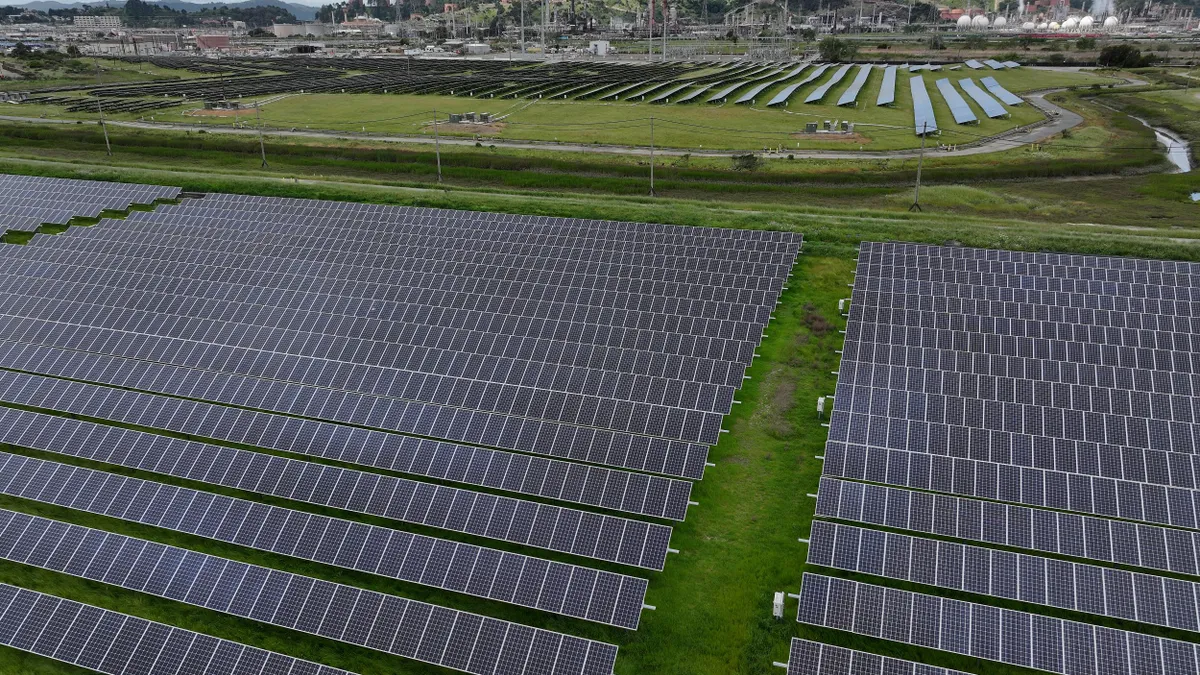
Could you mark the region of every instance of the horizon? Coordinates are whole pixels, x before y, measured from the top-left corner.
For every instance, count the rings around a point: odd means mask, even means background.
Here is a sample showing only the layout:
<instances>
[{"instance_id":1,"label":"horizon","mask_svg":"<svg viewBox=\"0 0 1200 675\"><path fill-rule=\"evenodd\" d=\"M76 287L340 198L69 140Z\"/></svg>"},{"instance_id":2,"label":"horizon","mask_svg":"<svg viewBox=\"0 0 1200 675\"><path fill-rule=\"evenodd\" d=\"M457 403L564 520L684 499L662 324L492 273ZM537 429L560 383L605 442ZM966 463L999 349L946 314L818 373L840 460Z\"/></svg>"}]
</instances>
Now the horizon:
<instances>
[{"instance_id":1,"label":"horizon","mask_svg":"<svg viewBox=\"0 0 1200 675\"><path fill-rule=\"evenodd\" d=\"M78 5L101 6L115 3L106 0L92 1L70 0L25 0L21 2L7 2L0 0L1 5L15 7L24 7L45 2L56 2L63 5ZM294 4L314 8L318 8L330 2L321 2L321 0L274 0L282 4ZM178 0L184 2L200 5L233 5L242 3L247 0L233 0L224 2L205 0ZM149 4L164 4L164 0L144 0Z\"/></svg>"}]
</instances>

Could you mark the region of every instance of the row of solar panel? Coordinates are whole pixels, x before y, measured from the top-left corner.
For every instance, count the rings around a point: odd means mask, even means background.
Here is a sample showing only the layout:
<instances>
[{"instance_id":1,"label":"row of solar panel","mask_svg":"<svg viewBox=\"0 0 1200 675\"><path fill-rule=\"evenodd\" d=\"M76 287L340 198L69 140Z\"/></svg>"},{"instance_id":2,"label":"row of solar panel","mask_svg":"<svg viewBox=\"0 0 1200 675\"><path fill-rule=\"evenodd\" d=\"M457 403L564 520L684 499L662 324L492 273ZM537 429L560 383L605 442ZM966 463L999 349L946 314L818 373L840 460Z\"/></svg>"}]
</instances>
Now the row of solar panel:
<instances>
[{"instance_id":1,"label":"row of solar panel","mask_svg":"<svg viewBox=\"0 0 1200 675\"><path fill-rule=\"evenodd\" d=\"M643 579L564 564L543 559L280 507L39 459L3 454L0 460L11 474L0 482L0 493L185 533L348 570L352 570L636 630L647 586Z\"/></svg>"},{"instance_id":2,"label":"row of solar panel","mask_svg":"<svg viewBox=\"0 0 1200 675\"><path fill-rule=\"evenodd\" d=\"M414 289L399 294L396 299L402 306L385 308L384 319L393 320L406 314L410 315L421 305L427 306L422 313L459 310L499 315L505 314L533 319L578 322L608 326L663 331L709 337L750 341L757 344L761 337L753 331L769 318L769 307L728 310L729 319L703 315L706 307L715 315L718 310L709 302L686 300L680 302L691 307L678 307L682 313L674 314L661 311L607 307L603 304L576 304L569 302L496 297L478 293L449 292L433 289ZM676 303L660 302L664 310L677 308ZM107 249L118 250L121 246L110 244ZM214 260L204 265L211 268L218 262ZM152 260L153 254L147 250L145 257ZM249 284L263 288L270 288L259 284ZM594 297L605 297L599 291Z\"/></svg>"},{"instance_id":3,"label":"row of solar panel","mask_svg":"<svg viewBox=\"0 0 1200 675\"><path fill-rule=\"evenodd\" d=\"M710 237L720 239L794 242L798 244L803 239L800 233L781 230L759 229L708 228L641 222L633 222L541 216L508 213L439 209L434 208L360 203L215 193L203 197L203 206L208 207L274 213L294 213L298 215L328 216L333 214L352 213L372 217L362 222L369 223L384 217L393 216L415 221L424 218L437 218L462 222L471 222L496 232L542 227L557 231L572 227L599 227L608 232L663 233Z\"/></svg>"},{"instance_id":4,"label":"row of solar panel","mask_svg":"<svg viewBox=\"0 0 1200 675\"><path fill-rule=\"evenodd\" d=\"M951 427L948 434L944 427L915 430L910 426L906 439L899 431L893 434L886 418L872 417L871 432L863 434L853 428L854 422L847 423L845 414L835 412L831 435L833 439L878 447L885 446L905 447L911 451L1048 470L1071 475L1070 480L1081 481L1075 474L1102 477L1108 479L1194 489L1200 482L1200 455L1093 443L962 427ZM859 422L864 425L869 422L861 417ZM1117 489L1124 491L1132 488L1123 486Z\"/></svg>"},{"instance_id":5,"label":"row of solar panel","mask_svg":"<svg viewBox=\"0 0 1200 675\"><path fill-rule=\"evenodd\" d=\"M816 515L887 527L1081 558L1190 575L1200 575L1200 534L1190 531L938 494L933 494L877 485L869 485L822 477Z\"/></svg>"},{"instance_id":6,"label":"row of solar panel","mask_svg":"<svg viewBox=\"0 0 1200 675\"><path fill-rule=\"evenodd\" d=\"M617 651L615 646L474 615L429 604L130 537L0 509L0 558L261 622L438 665L464 670L473 658L494 659L497 655L507 666L495 672L610 675Z\"/></svg>"},{"instance_id":7,"label":"row of solar panel","mask_svg":"<svg viewBox=\"0 0 1200 675\"><path fill-rule=\"evenodd\" d=\"M407 357L409 361L419 363L451 351L459 360L476 356L508 359L638 375L738 387L742 382L746 365L736 362L642 349L630 349L562 340L552 340L449 327L377 321L369 316L370 301L333 303L331 298L314 294L288 294L275 290L246 291L243 300L247 305L229 301L228 306L236 308L259 305L277 308L259 320L264 329L290 325L291 329L339 335L349 333L366 341L380 341L397 347L404 346L424 357ZM225 283L191 282L176 277L173 283L168 277L146 275L127 288L131 294L151 286L181 300L189 296L204 304L221 302L236 287ZM18 262L11 267L12 276L4 276L14 290L36 282L32 275L40 263ZM390 362L383 353L372 351L359 358L364 364L393 366L401 356L392 354ZM343 311L337 314L323 312L323 306L343 305ZM71 266L65 268L83 275L91 270ZM313 310L295 311L302 303L311 303ZM344 308L355 304L353 314Z\"/></svg>"},{"instance_id":8,"label":"row of solar panel","mask_svg":"<svg viewBox=\"0 0 1200 675\"><path fill-rule=\"evenodd\" d=\"M663 569L671 527L546 504L254 452L175 439L169 437L13 409L0 410L0 438L13 445L147 471L369 515L651 569Z\"/></svg>"},{"instance_id":9,"label":"row of solar panel","mask_svg":"<svg viewBox=\"0 0 1200 675\"><path fill-rule=\"evenodd\" d=\"M136 390L376 428L533 453L539 455L697 479L703 477L708 447L641 436L617 435L594 429L578 429L497 416L478 424L479 413L473 413L452 415L430 416L423 407L382 398L331 395L329 391L204 371L195 371L142 361L122 359L70 350L0 340L0 362L15 363L22 370Z\"/></svg>"},{"instance_id":10,"label":"row of solar panel","mask_svg":"<svg viewBox=\"0 0 1200 675\"><path fill-rule=\"evenodd\" d=\"M1140 483L1114 481L1098 477L1064 473L893 449L874 448L858 445L829 442L824 457L825 475L853 479L1032 506L1069 510L1078 513L1117 517L1134 521L1190 528L1200 527L1196 512L1200 504L1200 491Z\"/></svg>"},{"instance_id":11,"label":"row of solar panel","mask_svg":"<svg viewBox=\"0 0 1200 675\"><path fill-rule=\"evenodd\" d=\"M1186 261L1151 259L1066 253L1035 252L965 247L950 247L899 242L873 242L865 241L860 244L860 259L864 256L934 256L989 261L1059 265L1085 268L1097 271L1108 269L1186 274L1200 274L1200 264Z\"/></svg>"},{"instance_id":12,"label":"row of solar panel","mask_svg":"<svg viewBox=\"0 0 1200 675\"><path fill-rule=\"evenodd\" d=\"M1169 675L1194 671L1199 667L1196 644L1025 612L884 587L844 579L804 573L798 617L799 622L970 656L981 659L1068 675Z\"/></svg>"},{"instance_id":13,"label":"row of solar panel","mask_svg":"<svg viewBox=\"0 0 1200 675\"><path fill-rule=\"evenodd\" d=\"M96 329L112 329L115 333L134 334L142 350L153 349L162 361L190 367L204 367L259 377L315 384L308 373L354 364L361 377L340 384L339 389L505 413L494 399L513 405L537 391L564 397L563 406L600 409L621 400L630 403L633 415L675 414L675 409L723 415L729 411L736 388L732 386L549 364L536 361L461 356L454 350L387 349L388 343L281 329L257 329L254 323L230 322L51 299L0 294L0 314L45 320L57 319L72 309ZM518 415L563 421L562 415L528 403ZM206 350L203 362L191 361L175 355L176 349ZM379 366L363 362L357 353L378 353ZM127 350L122 355L144 357L147 352ZM702 414L695 421L705 425L714 423ZM167 343L175 349L154 349Z\"/></svg>"},{"instance_id":14,"label":"row of solar panel","mask_svg":"<svg viewBox=\"0 0 1200 675\"><path fill-rule=\"evenodd\" d=\"M652 228L624 227L611 221L564 220L560 222L520 221L504 222L489 214L439 211L421 214L402 209L385 210L296 207L224 201L213 195L200 200L187 200L178 205L163 205L152 211L130 213L128 225L113 222L112 227L129 230L134 223L159 223L171 218L187 226L172 234L190 234L191 228L235 230L254 237L281 234L301 237L322 221L338 227L329 234L329 243L337 245L366 241L372 235L378 242L426 246L443 240L458 248L492 247L500 244L535 244L556 250L561 255L581 256L591 251L657 252L686 257L699 257L688 252L702 252L722 258L741 259L747 253L788 253L802 245L801 234L776 232L774 237L767 231L745 232L732 236L724 229L666 226ZM262 214L259 227L245 221L254 213Z\"/></svg>"},{"instance_id":15,"label":"row of solar panel","mask_svg":"<svg viewBox=\"0 0 1200 675\"><path fill-rule=\"evenodd\" d=\"M274 316L275 320L255 321L253 317L234 316L242 321L221 321L218 315L240 313L237 304L214 301L192 304L175 312L148 311L179 300L164 294L141 293L133 302L159 306L145 309L120 308L120 298L133 295L124 289L109 289L86 284L63 283L52 293L43 291L44 281L25 279L8 287L12 294L0 295L0 312L35 318L54 317L74 297L88 297L87 309L102 308L104 315L89 323L95 326L159 337L188 336L193 340L227 348L271 352L343 363L356 363L392 383L386 391L379 388L370 393L404 396L404 385L425 374L421 389L440 387L436 382L486 382L506 386L574 394L710 412L728 412L737 385L711 383L666 376L640 376L617 371L550 364L537 360L473 356L451 348L412 349L388 341L354 337L353 328L360 322L345 321L325 332L265 327L264 323L283 323L284 310L261 308L260 312ZM22 311L33 298L45 303L43 311Z\"/></svg>"},{"instance_id":16,"label":"row of solar panel","mask_svg":"<svg viewBox=\"0 0 1200 675\"><path fill-rule=\"evenodd\" d=\"M1106 264L1088 265L1102 261L1089 257L1079 256L1063 256L1056 258L995 259L984 257L965 257L940 248L925 252L885 252L868 248L865 252L860 251L860 264L874 276L898 276L926 274L936 270L1008 275L1149 284L1154 285L1195 287L1197 283L1195 268L1182 265L1138 265L1126 259L1106 260Z\"/></svg>"},{"instance_id":17,"label":"row of solar panel","mask_svg":"<svg viewBox=\"0 0 1200 675\"><path fill-rule=\"evenodd\" d=\"M118 331L67 322L20 318L10 313L10 320L0 327L0 339L53 346L183 367L196 373L218 373L292 385L312 391L314 397L334 397L350 401L351 397L370 396L409 408L405 415L431 422L440 416L455 420L449 425L463 431L473 424L479 432L505 423L565 425L596 428L627 436L650 436L711 446L718 440L724 415L720 413L571 394L559 395L532 387L521 387L433 375L398 373L393 391L387 378L367 367L346 362L227 347L175 337L148 335L134 331ZM101 309L79 309L74 320L97 321L105 314ZM21 303L27 315L50 309L44 302ZM416 433L455 440L462 438L425 433L419 427ZM56 310L70 311L66 305ZM486 445L497 444L484 439Z\"/></svg>"},{"instance_id":18,"label":"row of solar panel","mask_svg":"<svg viewBox=\"0 0 1200 675\"><path fill-rule=\"evenodd\" d=\"M1118 303L1158 299L1195 301L1196 290L1192 282L1194 275L1140 271L1110 270L1104 275L1112 278L1083 278L1061 274L1028 273L1015 263L994 263L1013 267L1008 272L930 269L886 273L887 266L862 264L870 276L866 290L885 290L910 286L906 281L920 281L923 287L944 289L948 292L958 290L957 285L985 287L968 289L977 294L993 296L1012 293L1009 289L1019 289L1023 291L1039 290L1063 293L1100 296L1088 301L1110 309Z\"/></svg>"},{"instance_id":19,"label":"row of solar panel","mask_svg":"<svg viewBox=\"0 0 1200 675\"><path fill-rule=\"evenodd\" d=\"M793 638L790 645L789 659L787 663L787 675L968 675L962 672L890 657L886 657L834 645Z\"/></svg>"},{"instance_id":20,"label":"row of solar panel","mask_svg":"<svg viewBox=\"0 0 1200 675\"><path fill-rule=\"evenodd\" d=\"M976 372L971 368L927 368L919 365L899 366L869 362L846 361L839 369L839 379L844 379L846 386L869 386L930 394L965 395L983 400L1025 404L1035 401L1055 401L1058 407L1111 412L1117 406L1131 407L1136 404L1141 410L1149 410L1151 418L1166 414L1176 400L1188 400L1200 391L1200 375L1196 374L1125 368L1097 368L1091 364L1021 359L1015 362L1012 370L1005 368L1000 373Z\"/></svg>"},{"instance_id":21,"label":"row of solar panel","mask_svg":"<svg viewBox=\"0 0 1200 675\"><path fill-rule=\"evenodd\" d=\"M852 313L857 307L863 320L874 322L895 323L894 317L917 314L914 318L923 326L940 327L963 322L958 316L976 317L976 321L1020 320L1084 326L1109 332L1117 330L1189 332L1200 328L1192 302L1130 299L1120 303L1121 307L1110 309L1092 305L1089 299L1097 296L1051 294L1059 302L1031 303L1023 292L1020 299L997 300L963 297L971 294L970 289L988 288L955 286L945 287L946 293L938 296L889 291L857 291L852 298ZM948 320L937 320L937 314L946 315Z\"/></svg>"},{"instance_id":22,"label":"row of solar panel","mask_svg":"<svg viewBox=\"0 0 1200 675\"><path fill-rule=\"evenodd\" d=\"M1198 584L1182 580L1004 551L814 520L806 562L810 564L983 595L1189 631L1200 631L1198 608Z\"/></svg>"},{"instance_id":23,"label":"row of solar panel","mask_svg":"<svg viewBox=\"0 0 1200 675\"><path fill-rule=\"evenodd\" d=\"M684 520L691 490L691 482L433 440L423 439L316 421L259 412L0 370L0 401L102 420L107 420L246 445L312 456L383 469L657 517Z\"/></svg>"},{"instance_id":24,"label":"row of solar panel","mask_svg":"<svg viewBox=\"0 0 1200 675\"><path fill-rule=\"evenodd\" d=\"M385 332L388 340L416 331L458 329L568 343L618 347L641 351L653 351L668 354L692 356L748 364L752 358L756 342L670 333L663 330L652 330L558 320L532 319L512 314L487 314L479 312L431 306L415 306L405 310ZM301 301L310 301L327 312L361 316L375 300L367 296L358 299L322 294L297 293L273 287L249 287L217 281L204 283L206 276L222 277L220 268L182 264L172 266L179 274L174 283L164 282L166 287L179 287L188 272L197 272L202 286L211 291L199 290L199 294L211 293L221 295L236 288L260 304L269 305L272 299L281 299L281 305L293 310ZM28 256L28 262L14 261L13 268L29 275L46 263L74 265L93 258L92 254L43 254L39 251ZM77 273L101 274L85 266L74 268ZM319 319L318 315L300 315L306 321ZM311 283L296 279L299 285L306 286Z\"/></svg>"},{"instance_id":25,"label":"row of solar panel","mask_svg":"<svg viewBox=\"0 0 1200 675\"><path fill-rule=\"evenodd\" d=\"M137 192L142 191L151 191L161 195L165 198L172 198L180 195L181 189L176 187L149 185L80 179L17 175L9 174L0 174L0 185L6 188L35 187L57 192L66 191L75 194L86 194L97 190L120 191L125 190Z\"/></svg>"},{"instance_id":26,"label":"row of solar panel","mask_svg":"<svg viewBox=\"0 0 1200 675\"><path fill-rule=\"evenodd\" d=\"M1139 450L1173 451L1178 454L1195 454L1200 428L1190 422L1148 419L1139 414L1150 411L1134 409L1135 417L970 398L901 392L890 397L895 404L908 404L880 415L839 411L833 415L834 440L941 454L965 454L966 448L953 448L956 440L969 438L974 431L998 432L993 438L998 447L979 447L980 454L1012 447L1019 443L1027 447L1037 438L1123 446ZM870 388L840 387L844 394L869 396ZM1176 416L1191 419L1189 409L1177 410ZM1187 485L1194 485L1189 467Z\"/></svg>"},{"instance_id":27,"label":"row of solar panel","mask_svg":"<svg viewBox=\"0 0 1200 675\"><path fill-rule=\"evenodd\" d=\"M50 595L0 583L0 645L32 653L85 669L112 675L353 675L349 672L195 632Z\"/></svg>"}]
</instances>

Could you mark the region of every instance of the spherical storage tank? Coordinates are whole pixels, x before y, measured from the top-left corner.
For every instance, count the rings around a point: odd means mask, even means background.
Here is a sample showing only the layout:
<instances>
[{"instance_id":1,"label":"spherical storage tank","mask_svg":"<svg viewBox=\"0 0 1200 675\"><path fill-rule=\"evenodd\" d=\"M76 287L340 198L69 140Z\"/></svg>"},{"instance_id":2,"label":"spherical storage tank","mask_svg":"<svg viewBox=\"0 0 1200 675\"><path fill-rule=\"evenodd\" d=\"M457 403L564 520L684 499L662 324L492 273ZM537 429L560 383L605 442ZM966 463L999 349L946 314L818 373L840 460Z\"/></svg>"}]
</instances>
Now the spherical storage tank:
<instances>
[{"instance_id":1,"label":"spherical storage tank","mask_svg":"<svg viewBox=\"0 0 1200 675\"><path fill-rule=\"evenodd\" d=\"M1113 16L1109 16L1104 20L1103 25L1104 27L1109 28L1116 27L1119 23L1118 17Z\"/></svg>"},{"instance_id":2,"label":"spherical storage tank","mask_svg":"<svg viewBox=\"0 0 1200 675\"><path fill-rule=\"evenodd\" d=\"M1023 30L1033 30L1037 27L1035 23L1030 21L1022 23L1021 28Z\"/></svg>"},{"instance_id":3,"label":"spherical storage tank","mask_svg":"<svg viewBox=\"0 0 1200 675\"><path fill-rule=\"evenodd\" d=\"M993 28L998 28L1005 27L1007 23L1006 17L1001 16L996 18L993 23Z\"/></svg>"},{"instance_id":4,"label":"spherical storage tank","mask_svg":"<svg viewBox=\"0 0 1200 675\"><path fill-rule=\"evenodd\" d=\"M968 15L963 15L958 18L957 23L957 28L969 28L971 25L971 19Z\"/></svg>"},{"instance_id":5,"label":"spherical storage tank","mask_svg":"<svg viewBox=\"0 0 1200 675\"><path fill-rule=\"evenodd\" d=\"M1040 30L1044 30L1048 29L1049 25L1049 24L1045 22L1041 22L1037 24L1036 29Z\"/></svg>"},{"instance_id":6,"label":"spherical storage tank","mask_svg":"<svg viewBox=\"0 0 1200 675\"><path fill-rule=\"evenodd\" d=\"M1063 23L1061 27L1064 30L1072 30L1077 28L1078 24L1078 19L1074 17L1068 17Z\"/></svg>"},{"instance_id":7,"label":"spherical storage tank","mask_svg":"<svg viewBox=\"0 0 1200 675\"><path fill-rule=\"evenodd\" d=\"M1048 26L1049 30L1053 30L1056 31L1060 29L1061 27L1059 23L1057 22L1050 22Z\"/></svg>"},{"instance_id":8,"label":"spherical storage tank","mask_svg":"<svg viewBox=\"0 0 1200 675\"><path fill-rule=\"evenodd\" d=\"M977 28L987 28L989 24L988 18L984 15L977 15L971 20L972 27Z\"/></svg>"},{"instance_id":9,"label":"spherical storage tank","mask_svg":"<svg viewBox=\"0 0 1200 675\"><path fill-rule=\"evenodd\" d=\"M1079 29L1084 30L1091 29L1095 23L1095 19L1090 16L1086 16L1079 20Z\"/></svg>"}]
</instances>

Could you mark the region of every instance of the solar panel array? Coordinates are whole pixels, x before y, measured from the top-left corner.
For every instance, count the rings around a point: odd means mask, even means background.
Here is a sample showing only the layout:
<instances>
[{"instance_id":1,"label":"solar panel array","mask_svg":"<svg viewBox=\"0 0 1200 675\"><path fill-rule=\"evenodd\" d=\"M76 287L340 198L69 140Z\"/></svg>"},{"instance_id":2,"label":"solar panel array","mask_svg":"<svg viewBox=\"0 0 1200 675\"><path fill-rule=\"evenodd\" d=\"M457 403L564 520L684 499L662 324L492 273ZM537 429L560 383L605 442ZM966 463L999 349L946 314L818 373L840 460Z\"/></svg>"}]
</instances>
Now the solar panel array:
<instances>
[{"instance_id":1,"label":"solar panel array","mask_svg":"<svg viewBox=\"0 0 1200 675\"><path fill-rule=\"evenodd\" d=\"M20 504L37 502L424 586L433 592L470 595L562 617L636 630L649 589L643 571L665 569L672 528L660 520L684 520L698 481L800 249L801 237L787 233L679 227L213 194L0 249L0 444L0 492ZM618 651L614 645L0 509L0 559L91 579L471 673L610 674ZM736 68L750 82L780 76L784 68ZM13 178L60 194L75 184ZM135 198L178 196L177 189L137 188ZM670 89L649 81L640 87L647 97ZM626 572L589 567L587 561L611 562ZM549 550L571 562L535 555Z\"/></svg>"},{"instance_id":2,"label":"solar panel array","mask_svg":"<svg viewBox=\"0 0 1200 675\"><path fill-rule=\"evenodd\" d=\"M856 101L860 91L866 82L871 72L872 68L872 64L864 64L859 66L859 70L851 84L838 100L837 105L853 105Z\"/></svg>"},{"instance_id":3,"label":"solar panel array","mask_svg":"<svg viewBox=\"0 0 1200 675\"><path fill-rule=\"evenodd\" d=\"M345 671L125 614L6 584L0 583L0 644L93 671L115 675L322 675L352 675Z\"/></svg>"},{"instance_id":4,"label":"solar panel array","mask_svg":"<svg viewBox=\"0 0 1200 675\"><path fill-rule=\"evenodd\" d=\"M161 199L175 199L182 190L172 187L67 179L32 177L0 174L0 193L6 198L0 205L0 230L9 229L31 231L44 224L65 224L75 217L96 217L106 210L124 211L134 204L152 204Z\"/></svg>"},{"instance_id":5,"label":"solar panel array","mask_svg":"<svg viewBox=\"0 0 1200 675\"><path fill-rule=\"evenodd\" d=\"M991 96L985 92L970 78L966 78L958 81L960 86L983 110L988 117L993 118L1005 117L1009 114L1002 105Z\"/></svg>"},{"instance_id":6,"label":"solar panel array","mask_svg":"<svg viewBox=\"0 0 1200 675\"><path fill-rule=\"evenodd\" d=\"M786 675L966 675L960 672L846 648L797 638L792 638Z\"/></svg>"},{"instance_id":7,"label":"solar panel array","mask_svg":"<svg viewBox=\"0 0 1200 675\"><path fill-rule=\"evenodd\" d=\"M815 103L821 101L832 87L838 84L842 80L852 67L852 64L844 64L838 68L830 78L810 92L803 102L808 103Z\"/></svg>"},{"instance_id":8,"label":"solar panel array","mask_svg":"<svg viewBox=\"0 0 1200 675\"><path fill-rule=\"evenodd\" d=\"M803 623L1044 671L1074 675L1194 673L1200 669L1199 641L1162 638L1200 632L1200 446L1193 318L1198 295L1190 264L1164 261L865 242L860 249L808 553L808 565L848 573L853 579L805 573L798 618ZM915 592L860 582L859 576L904 582ZM801 650L809 662L820 649L809 645ZM1072 620L1050 615L1065 609ZM1002 601L1024 603L1020 612Z\"/></svg>"}]
</instances>

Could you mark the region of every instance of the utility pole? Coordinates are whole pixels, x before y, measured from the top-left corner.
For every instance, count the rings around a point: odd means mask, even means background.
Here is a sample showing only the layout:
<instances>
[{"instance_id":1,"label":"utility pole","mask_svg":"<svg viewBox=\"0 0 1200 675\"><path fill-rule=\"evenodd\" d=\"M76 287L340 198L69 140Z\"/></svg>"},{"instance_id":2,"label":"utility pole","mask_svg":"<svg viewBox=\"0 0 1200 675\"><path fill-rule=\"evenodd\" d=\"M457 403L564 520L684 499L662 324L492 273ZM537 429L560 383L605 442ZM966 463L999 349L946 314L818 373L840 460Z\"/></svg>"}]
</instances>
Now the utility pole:
<instances>
[{"instance_id":1,"label":"utility pole","mask_svg":"<svg viewBox=\"0 0 1200 675\"><path fill-rule=\"evenodd\" d=\"M437 181L440 185L442 181L442 175L440 159L440 142L438 134L438 118L436 109L433 110L435 139L435 150L437 169Z\"/></svg>"},{"instance_id":2,"label":"utility pole","mask_svg":"<svg viewBox=\"0 0 1200 675\"><path fill-rule=\"evenodd\" d=\"M910 212L914 210L921 212L923 211L919 204L919 196L924 152L927 127L928 123L923 121L921 140L921 147L919 155L918 165L914 195L914 201L909 210Z\"/></svg>"},{"instance_id":3,"label":"utility pole","mask_svg":"<svg viewBox=\"0 0 1200 675\"><path fill-rule=\"evenodd\" d=\"M520 9L521 21L520 30L521 52L524 55L526 51L525 42L525 0L520 0Z\"/></svg>"},{"instance_id":4,"label":"utility pole","mask_svg":"<svg viewBox=\"0 0 1200 675\"><path fill-rule=\"evenodd\" d=\"M655 161L654 148L654 119L651 115L650 120L650 195L655 197L654 180L654 165Z\"/></svg>"},{"instance_id":5,"label":"utility pole","mask_svg":"<svg viewBox=\"0 0 1200 675\"><path fill-rule=\"evenodd\" d=\"M102 104L102 96L98 95L96 97L98 110L106 146L106 153L110 158L112 155L110 142L103 113ZM101 71L98 63L98 59L93 54L93 59L97 76L97 82L98 86L102 86L101 75Z\"/></svg>"},{"instance_id":6,"label":"utility pole","mask_svg":"<svg viewBox=\"0 0 1200 675\"><path fill-rule=\"evenodd\" d=\"M260 143L260 150L262 158L261 168L267 168L268 164L265 152L265 144L263 135L263 131L260 114L260 106L257 100L255 104L256 116L256 123L258 127L258 132Z\"/></svg>"}]
</instances>

